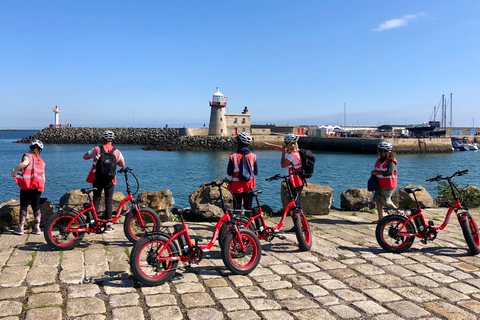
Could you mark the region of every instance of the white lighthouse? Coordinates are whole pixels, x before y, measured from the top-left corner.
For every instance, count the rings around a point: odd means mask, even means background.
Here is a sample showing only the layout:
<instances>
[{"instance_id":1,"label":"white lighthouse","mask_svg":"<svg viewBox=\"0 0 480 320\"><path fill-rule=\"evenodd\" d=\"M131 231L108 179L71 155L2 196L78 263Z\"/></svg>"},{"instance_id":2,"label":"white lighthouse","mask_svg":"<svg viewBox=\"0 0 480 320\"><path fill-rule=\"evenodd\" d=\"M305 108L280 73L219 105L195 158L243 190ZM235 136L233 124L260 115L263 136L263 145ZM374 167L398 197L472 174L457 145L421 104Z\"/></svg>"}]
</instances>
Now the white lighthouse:
<instances>
[{"instance_id":1,"label":"white lighthouse","mask_svg":"<svg viewBox=\"0 0 480 320\"><path fill-rule=\"evenodd\" d=\"M54 127L60 127L59 120L60 107L59 109L57 105L55 106L57 107L53 108L53 113L54 111L55 115Z\"/></svg>"},{"instance_id":2,"label":"white lighthouse","mask_svg":"<svg viewBox=\"0 0 480 320\"><path fill-rule=\"evenodd\" d=\"M211 103L210 101L211 110L209 128L209 136L223 136L227 134L226 130L227 126L227 122L225 118L225 113L226 101L224 101L224 97L222 93L221 94L217 86L217 92L213 96Z\"/></svg>"}]
</instances>

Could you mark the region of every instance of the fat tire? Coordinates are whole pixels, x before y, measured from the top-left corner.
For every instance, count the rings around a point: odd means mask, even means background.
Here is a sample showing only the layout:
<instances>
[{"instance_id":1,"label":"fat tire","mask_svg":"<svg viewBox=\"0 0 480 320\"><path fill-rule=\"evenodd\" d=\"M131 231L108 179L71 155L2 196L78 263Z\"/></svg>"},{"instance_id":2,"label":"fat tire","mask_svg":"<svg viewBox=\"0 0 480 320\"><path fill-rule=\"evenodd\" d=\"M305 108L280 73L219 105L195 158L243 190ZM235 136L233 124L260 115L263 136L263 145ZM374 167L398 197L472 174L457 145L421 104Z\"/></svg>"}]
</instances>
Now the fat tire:
<instances>
[{"instance_id":1,"label":"fat tire","mask_svg":"<svg viewBox=\"0 0 480 320\"><path fill-rule=\"evenodd\" d=\"M142 237L149 233L155 231L159 231L161 226L161 221L160 217L156 211L148 207L141 208L139 213L142 217L142 220L148 222L144 231L141 226L137 225L138 221L137 216L137 211L132 211L125 217L124 226L124 232L126 236L129 241L135 244Z\"/></svg>"},{"instance_id":2,"label":"fat tire","mask_svg":"<svg viewBox=\"0 0 480 320\"><path fill-rule=\"evenodd\" d=\"M169 239L168 237L158 233L153 233L139 239L133 247L130 256L130 269L135 278L143 284L147 286L153 286L160 285L170 280L175 273L178 264L178 260L169 261L164 263L163 267L167 269L161 274L153 276L147 272L147 268L152 268L152 266L148 264L147 260L148 252L144 250L149 250L153 251L161 246L165 246ZM173 240L164 251L164 257L175 257L179 256L179 251L177 246Z\"/></svg>"},{"instance_id":3,"label":"fat tire","mask_svg":"<svg viewBox=\"0 0 480 320\"><path fill-rule=\"evenodd\" d=\"M466 242L469 248L473 255L478 255L480 252L480 237L478 229L475 222L469 213L465 213L460 221L460 225Z\"/></svg>"},{"instance_id":4,"label":"fat tire","mask_svg":"<svg viewBox=\"0 0 480 320\"><path fill-rule=\"evenodd\" d=\"M241 229L240 232L241 241L247 246L247 255L251 258L242 258L239 256L243 256L243 252L238 253L238 238L236 232L230 232L226 235L221 248L221 253L222 259L225 265L233 274L240 275L244 275L248 274L254 270L260 262L261 254L261 244L255 233L248 229Z\"/></svg>"},{"instance_id":5,"label":"fat tire","mask_svg":"<svg viewBox=\"0 0 480 320\"><path fill-rule=\"evenodd\" d=\"M387 243L384 237L386 236L392 239L390 232L395 233L395 228L399 228L399 224L403 225L408 219L406 216L396 214L392 214L384 217L378 222L375 233L377 241L382 248L387 252L398 253L404 252L410 249L415 239L415 236L410 236L399 239L403 242L397 246L393 246ZM412 222L409 221L403 230L410 233L415 234L415 228ZM389 228L388 231L384 229ZM385 231L388 233L385 235Z\"/></svg>"},{"instance_id":6,"label":"fat tire","mask_svg":"<svg viewBox=\"0 0 480 320\"><path fill-rule=\"evenodd\" d=\"M60 227L57 225L62 219L61 224L65 227L70 221L75 220L78 228L84 228L86 225L84 218L80 215L76 219L75 218L76 214L64 211L63 213L57 214L52 215L47 221L44 226L44 237L47 243L53 248L57 250L70 250L77 246L82 240L85 234L84 232L74 233L68 233L68 235L72 235L73 239L69 241L64 244L55 240L58 235L53 233L57 231L51 230L56 227Z\"/></svg>"},{"instance_id":7,"label":"fat tire","mask_svg":"<svg viewBox=\"0 0 480 320\"><path fill-rule=\"evenodd\" d=\"M299 245L300 248L304 251L308 251L311 249L312 243L311 231L306 217L303 213L304 212L300 212L294 219L294 229Z\"/></svg>"},{"instance_id":8,"label":"fat tire","mask_svg":"<svg viewBox=\"0 0 480 320\"><path fill-rule=\"evenodd\" d=\"M220 228L218 238L220 246L221 248L227 234L229 233L231 229L232 223L231 221L225 221ZM245 226L250 222L249 218L245 216L241 216L238 221L241 225ZM251 221L249 228L252 232L256 233L255 222Z\"/></svg>"}]
</instances>

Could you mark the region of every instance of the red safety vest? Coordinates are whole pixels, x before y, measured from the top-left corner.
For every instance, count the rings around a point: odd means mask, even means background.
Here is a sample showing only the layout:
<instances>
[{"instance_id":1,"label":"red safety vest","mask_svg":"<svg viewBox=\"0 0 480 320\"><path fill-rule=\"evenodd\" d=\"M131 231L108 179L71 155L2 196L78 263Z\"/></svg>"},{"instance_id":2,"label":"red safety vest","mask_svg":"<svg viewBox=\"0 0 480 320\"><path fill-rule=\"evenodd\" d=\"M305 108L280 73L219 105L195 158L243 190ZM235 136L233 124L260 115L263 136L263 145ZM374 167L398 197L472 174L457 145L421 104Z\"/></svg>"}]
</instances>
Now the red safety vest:
<instances>
[{"instance_id":1,"label":"red safety vest","mask_svg":"<svg viewBox=\"0 0 480 320\"><path fill-rule=\"evenodd\" d=\"M251 165L252 171L254 170L254 165L256 161L256 156L253 152L245 155L234 153L230 155L230 159L234 166L234 172L232 176L232 182L228 183L228 188L231 192L236 193L240 193L252 190L255 188L255 176L248 181L240 180L238 179L239 173L239 166L243 156L247 158Z\"/></svg>"},{"instance_id":2,"label":"red safety vest","mask_svg":"<svg viewBox=\"0 0 480 320\"><path fill-rule=\"evenodd\" d=\"M95 179L96 165L97 160L101 153L101 150L99 146L95 147L95 157L93 158L93 162L92 167L87 177L86 182L91 183L93 183ZM110 152L113 148L114 147L110 144L106 144L102 146L104 147L105 152ZM118 163L120 155L120 151L117 149L112 153L115 155L117 163ZM116 175L112 181L113 185L116 185Z\"/></svg>"},{"instance_id":3,"label":"red safety vest","mask_svg":"<svg viewBox=\"0 0 480 320\"><path fill-rule=\"evenodd\" d=\"M45 170L45 164L43 160L37 155L31 153L27 153L22 156L22 163L25 156L29 157L29 164L23 169L15 174L14 178L20 189L24 190L28 190L37 189L41 192L43 192L45 183L43 177Z\"/></svg>"},{"instance_id":4,"label":"red safety vest","mask_svg":"<svg viewBox=\"0 0 480 320\"><path fill-rule=\"evenodd\" d=\"M288 154L291 154L296 160L298 164L299 165L293 165L293 162L288 168L288 174L289 174L295 171L301 171L302 166L300 156L298 152L291 152ZM293 186L297 188L303 185L303 181L298 174L294 176L290 176L289 178Z\"/></svg>"},{"instance_id":5,"label":"red safety vest","mask_svg":"<svg viewBox=\"0 0 480 320\"><path fill-rule=\"evenodd\" d=\"M381 188L395 189L397 185L397 172L396 170L391 174L393 175L389 176L377 175L379 186ZM391 160L386 160L382 162L379 156L376 161L374 169L380 171L387 171L387 167ZM393 160L395 164L396 165L397 165L397 161Z\"/></svg>"}]
</instances>

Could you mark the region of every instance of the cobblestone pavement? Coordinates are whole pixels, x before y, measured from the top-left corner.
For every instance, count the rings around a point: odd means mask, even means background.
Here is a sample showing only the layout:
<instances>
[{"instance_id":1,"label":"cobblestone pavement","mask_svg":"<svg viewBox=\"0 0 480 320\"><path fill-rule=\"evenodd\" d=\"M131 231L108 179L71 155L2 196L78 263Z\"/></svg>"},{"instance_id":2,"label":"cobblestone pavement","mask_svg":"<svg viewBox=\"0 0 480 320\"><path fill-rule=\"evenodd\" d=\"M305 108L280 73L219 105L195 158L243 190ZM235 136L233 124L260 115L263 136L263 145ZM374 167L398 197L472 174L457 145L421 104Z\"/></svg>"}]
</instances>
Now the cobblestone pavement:
<instances>
[{"instance_id":1,"label":"cobblestone pavement","mask_svg":"<svg viewBox=\"0 0 480 320\"><path fill-rule=\"evenodd\" d=\"M310 252L299 251L294 233L286 233L287 240L275 240L271 243L262 242L263 250L259 267L247 276L232 275L223 265L217 243L201 263L188 270L181 268L171 281L158 287L142 287L131 278L127 259L132 245L124 238L122 225L116 225L116 231L105 235L86 235L80 247L64 252L52 251L41 236L28 234L21 236L5 233L0 236L0 262L3 267L0 276L0 318L12 320L23 319L32 320L83 319L87 320L134 319L168 320L183 319L201 320L230 319L309 319L478 319L480 314L480 258L470 254L456 218L452 216L451 223L434 241L423 246L417 238L410 252L401 254L387 254L378 246L374 235L375 225L369 223L377 217L370 213L333 211L327 216L309 218L315 244ZM212 223L190 223L189 227L199 236L210 236L213 229ZM446 209L429 209L425 215L439 225ZM474 217L480 222L479 213L475 212ZM292 225L288 220L284 230Z\"/></svg>"}]
</instances>

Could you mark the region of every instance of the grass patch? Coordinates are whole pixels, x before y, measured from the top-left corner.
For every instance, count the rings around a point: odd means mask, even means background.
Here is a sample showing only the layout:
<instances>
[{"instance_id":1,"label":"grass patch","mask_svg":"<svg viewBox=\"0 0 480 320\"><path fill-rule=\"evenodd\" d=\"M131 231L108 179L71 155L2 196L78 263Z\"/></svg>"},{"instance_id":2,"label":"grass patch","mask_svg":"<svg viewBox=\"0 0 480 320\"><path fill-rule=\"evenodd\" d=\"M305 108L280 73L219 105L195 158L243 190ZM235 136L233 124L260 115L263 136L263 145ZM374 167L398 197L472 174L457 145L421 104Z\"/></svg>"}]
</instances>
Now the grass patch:
<instances>
[{"instance_id":1,"label":"grass patch","mask_svg":"<svg viewBox=\"0 0 480 320\"><path fill-rule=\"evenodd\" d=\"M357 212L353 212L349 214L352 216L357 216L358 215Z\"/></svg>"},{"instance_id":2,"label":"grass patch","mask_svg":"<svg viewBox=\"0 0 480 320\"><path fill-rule=\"evenodd\" d=\"M367 207L361 209L358 211L363 212L367 212L372 214L376 214L376 212L377 214L376 209L372 208L371 209Z\"/></svg>"},{"instance_id":3,"label":"grass patch","mask_svg":"<svg viewBox=\"0 0 480 320\"><path fill-rule=\"evenodd\" d=\"M344 260L348 259L348 257L342 254L339 254L338 257L340 260Z\"/></svg>"},{"instance_id":4,"label":"grass patch","mask_svg":"<svg viewBox=\"0 0 480 320\"><path fill-rule=\"evenodd\" d=\"M128 259L130 259L130 252L127 246L125 246L124 249L125 254L126 254Z\"/></svg>"},{"instance_id":5,"label":"grass patch","mask_svg":"<svg viewBox=\"0 0 480 320\"><path fill-rule=\"evenodd\" d=\"M60 257L59 261L60 265L63 261L64 251L60 251L59 254Z\"/></svg>"},{"instance_id":6,"label":"grass patch","mask_svg":"<svg viewBox=\"0 0 480 320\"><path fill-rule=\"evenodd\" d=\"M32 258L27 264L27 265L30 269L33 265L34 260L37 254L37 251L32 252Z\"/></svg>"},{"instance_id":7,"label":"grass patch","mask_svg":"<svg viewBox=\"0 0 480 320\"><path fill-rule=\"evenodd\" d=\"M55 304L46 304L48 305L43 305L38 307L39 309L43 308L56 307L61 307L61 305Z\"/></svg>"}]
</instances>

